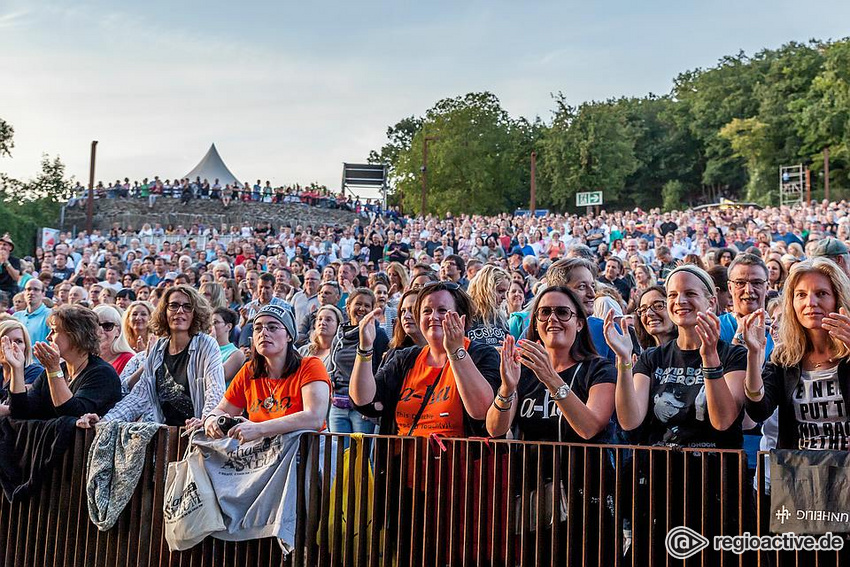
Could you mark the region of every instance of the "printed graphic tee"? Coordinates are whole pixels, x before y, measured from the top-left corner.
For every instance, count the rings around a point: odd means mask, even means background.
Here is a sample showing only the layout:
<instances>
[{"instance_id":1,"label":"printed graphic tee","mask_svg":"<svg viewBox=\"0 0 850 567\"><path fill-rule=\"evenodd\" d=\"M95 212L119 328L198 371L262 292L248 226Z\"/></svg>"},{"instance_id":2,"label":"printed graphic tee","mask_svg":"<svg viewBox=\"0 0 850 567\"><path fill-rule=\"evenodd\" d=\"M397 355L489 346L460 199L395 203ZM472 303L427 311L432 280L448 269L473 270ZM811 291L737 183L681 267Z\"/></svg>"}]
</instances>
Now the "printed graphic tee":
<instances>
[{"instance_id":1,"label":"printed graphic tee","mask_svg":"<svg viewBox=\"0 0 850 567\"><path fill-rule=\"evenodd\" d=\"M304 357L296 374L280 379L253 376L252 364L245 364L236 375L225 393L225 399L236 406L247 410L249 420L253 422L261 422L296 413L304 410L301 387L313 382L325 382L328 386L328 397L330 394L331 384L326 368L318 357Z\"/></svg>"},{"instance_id":2,"label":"printed graphic tee","mask_svg":"<svg viewBox=\"0 0 850 567\"><path fill-rule=\"evenodd\" d=\"M840 389L838 377L838 366L829 369L805 371L801 371L801 378L793 392L792 400L799 433L799 450L848 450L848 436L850 436L850 421Z\"/></svg>"},{"instance_id":3,"label":"printed graphic tee","mask_svg":"<svg viewBox=\"0 0 850 567\"><path fill-rule=\"evenodd\" d=\"M742 447L743 440L741 426L743 410L731 427L724 431L719 431L712 426L709 420L701 358L699 350L681 350L674 340L663 345L649 349L643 352L634 368L634 374L646 374L651 380L648 410L642 428L648 444L737 449ZM746 369L746 348L719 341L717 350L724 373Z\"/></svg>"},{"instance_id":4,"label":"printed graphic tee","mask_svg":"<svg viewBox=\"0 0 850 567\"><path fill-rule=\"evenodd\" d=\"M400 435L407 435L429 387L436 380L436 385L432 390L427 403L413 433L414 436L428 436L433 433L441 434L447 437L464 437L464 411L451 368L448 363L443 367L431 367L426 363L430 349L426 346L420 353L405 379L396 408L396 424Z\"/></svg>"}]
</instances>

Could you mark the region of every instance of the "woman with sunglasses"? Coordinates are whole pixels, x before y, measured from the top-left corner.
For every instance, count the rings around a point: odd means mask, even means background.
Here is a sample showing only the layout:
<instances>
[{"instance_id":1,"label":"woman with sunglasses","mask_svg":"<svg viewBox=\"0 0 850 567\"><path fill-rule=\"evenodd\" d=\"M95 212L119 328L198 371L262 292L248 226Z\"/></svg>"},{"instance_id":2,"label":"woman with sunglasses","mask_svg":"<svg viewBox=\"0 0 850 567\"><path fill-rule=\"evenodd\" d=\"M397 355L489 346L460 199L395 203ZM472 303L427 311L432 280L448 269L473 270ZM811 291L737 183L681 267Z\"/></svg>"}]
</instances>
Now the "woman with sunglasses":
<instances>
[{"instance_id":1,"label":"woman with sunglasses","mask_svg":"<svg viewBox=\"0 0 850 567\"><path fill-rule=\"evenodd\" d=\"M166 288L150 322L151 331L160 338L152 345L145 361L141 377L131 392L108 413L102 417L104 421L134 421L143 416L148 420L171 426L195 427L201 423L200 418L210 413L222 398L224 391L224 375L219 345L207 332L211 325L211 314L207 302L193 287L182 285ZM100 415L91 412L78 419L78 426L84 428L91 427L102 419Z\"/></svg>"},{"instance_id":2,"label":"woman with sunglasses","mask_svg":"<svg viewBox=\"0 0 850 567\"><path fill-rule=\"evenodd\" d=\"M378 335L374 321L379 311L375 310L361 318L359 329L359 343L349 386L350 399L365 416L380 417L380 434L424 436L436 433L449 437L466 437L482 433L482 425L499 383L499 353L489 345L471 343L465 335L472 311L471 300L459 285L449 282L434 282L426 285L419 291L415 305L420 330L425 340L425 346L413 346L399 351L385 362L375 374L374 367ZM441 392L439 399L430 401L433 392Z\"/></svg>"},{"instance_id":3,"label":"woman with sunglasses","mask_svg":"<svg viewBox=\"0 0 850 567\"><path fill-rule=\"evenodd\" d=\"M45 369L29 389L25 386L26 350L8 333L0 339L0 348L6 365L11 368L11 377L8 410L11 417L17 419L49 419L65 416L77 417L90 412L106 412L121 398L121 388L118 376L113 367L98 356L101 331L98 326L98 318L91 310L80 306L67 305L58 307L47 317L47 324L49 329L48 342L35 343L33 353Z\"/></svg>"},{"instance_id":4,"label":"woman with sunglasses","mask_svg":"<svg viewBox=\"0 0 850 567\"><path fill-rule=\"evenodd\" d=\"M606 341L617 357L618 374L615 399L618 420L624 430L631 431L640 428L646 444L657 444L738 449L742 446L742 408L744 400L743 382L746 368L746 349L720 341L720 320L714 313L716 299L714 283L706 272L693 265L683 265L673 270L666 279L667 312L678 333L677 339L643 352L632 367L632 338L616 329L611 312L606 317L604 327Z\"/></svg>"},{"instance_id":5,"label":"woman with sunglasses","mask_svg":"<svg viewBox=\"0 0 850 567\"><path fill-rule=\"evenodd\" d=\"M93 310L98 317L101 332L100 343L100 357L114 367L119 376L129 361L137 354L131 349L123 335L121 323L121 316L116 307L111 305L100 305Z\"/></svg>"},{"instance_id":6,"label":"woman with sunglasses","mask_svg":"<svg viewBox=\"0 0 850 567\"><path fill-rule=\"evenodd\" d=\"M642 349L646 349L664 344L678 337L678 330L671 320L667 312L666 291L662 286L654 285L641 291L637 297L637 307L634 312L635 316L634 326L636 337Z\"/></svg>"},{"instance_id":7,"label":"woman with sunglasses","mask_svg":"<svg viewBox=\"0 0 850 567\"><path fill-rule=\"evenodd\" d=\"M516 423L521 439L575 442L604 442L608 439L614 406L616 371L612 363L598 355L593 345L584 309L572 290L561 285L543 289L533 302L528 338L515 343L513 337L506 337L501 357L501 383L496 397L487 413L487 428L490 436L502 436ZM554 402L560 411L554 411L550 402Z\"/></svg>"}]
</instances>

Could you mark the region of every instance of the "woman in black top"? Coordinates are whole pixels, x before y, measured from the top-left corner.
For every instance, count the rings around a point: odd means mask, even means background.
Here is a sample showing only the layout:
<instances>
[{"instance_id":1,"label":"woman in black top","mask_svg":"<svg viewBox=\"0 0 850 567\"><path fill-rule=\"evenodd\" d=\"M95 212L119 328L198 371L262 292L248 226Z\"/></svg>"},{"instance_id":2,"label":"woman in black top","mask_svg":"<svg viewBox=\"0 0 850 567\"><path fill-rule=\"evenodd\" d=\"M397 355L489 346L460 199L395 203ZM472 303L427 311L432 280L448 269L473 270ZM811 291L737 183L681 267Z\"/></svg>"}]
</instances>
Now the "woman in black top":
<instances>
[{"instance_id":1,"label":"woman in black top","mask_svg":"<svg viewBox=\"0 0 850 567\"><path fill-rule=\"evenodd\" d=\"M657 444L740 449L743 442L741 426L744 397L743 384L746 367L746 351L743 347L727 344L719 340L719 320L714 313L716 299L714 283L705 271L693 265L677 267L668 276L666 282L668 315L678 330L677 340L644 351L632 369L632 340L615 328L611 311L605 319L605 335L607 343L617 355L618 374L615 400L618 419L624 431L632 431L641 427L647 444Z\"/></svg>"},{"instance_id":2,"label":"woman in black top","mask_svg":"<svg viewBox=\"0 0 850 567\"><path fill-rule=\"evenodd\" d=\"M848 363L850 353L850 281L838 265L826 258L816 258L797 264L791 269L783 296L778 340L768 363L763 366L766 340L764 310L757 311L746 318L743 334L748 352L747 378L745 382L746 408L748 415L759 421L766 419L779 407L777 448L800 450L849 450L848 435L850 431L850 385Z\"/></svg>"},{"instance_id":3,"label":"woman in black top","mask_svg":"<svg viewBox=\"0 0 850 567\"><path fill-rule=\"evenodd\" d=\"M531 319L527 340L521 340L516 347L512 336L506 337L501 359L501 384L496 398L487 413L487 428L491 436L503 436L514 422L522 439L579 442L605 442L614 408L616 373L614 365L597 354L591 339L583 306L568 287L555 286L547 288L537 296L531 310Z\"/></svg>"},{"instance_id":4,"label":"woman in black top","mask_svg":"<svg viewBox=\"0 0 850 567\"><path fill-rule=\"evenodd\" d=\"M69 305L56 308L47 320L49 329L48 342L37 343L34 347L34 354L45 369L27 392L24 381L25 354L19 345L3 336L2 347L6 359L13 369L9 403L10 416L17 419L49 419L64 416L78 417L86 413L105 413L121 399L120 381L114 368L99 357L99 325L97 316L91 310L78 306Z\"/></svg>"}]
</instances>

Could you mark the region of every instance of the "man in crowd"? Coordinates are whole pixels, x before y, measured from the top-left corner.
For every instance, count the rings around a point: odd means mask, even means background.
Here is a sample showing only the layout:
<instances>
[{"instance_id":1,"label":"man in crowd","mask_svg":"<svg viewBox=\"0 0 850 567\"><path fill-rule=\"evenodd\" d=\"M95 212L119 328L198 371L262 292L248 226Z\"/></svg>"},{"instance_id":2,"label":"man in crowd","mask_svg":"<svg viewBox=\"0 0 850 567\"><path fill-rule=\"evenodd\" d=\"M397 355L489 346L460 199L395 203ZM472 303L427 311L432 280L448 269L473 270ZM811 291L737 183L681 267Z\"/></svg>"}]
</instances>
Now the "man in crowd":
<instances>
[{"instance_id":1,"label":"man in crowd","mask_svg":"<svg viewBox=\"0 0 850 567\"><path fill-rule=\"evenodd\" d=\"M818 257L824 257L834 261L850 278L850 249L844 242L832 237L828 237L819 241L814 249L813 256Z\"/></svg>"},{"instance_id":2,"label":"man in crowd","mask_svg":"<svg viewBox=\"0 0 850 567\"><path fill-rule=\"evenodd\" d=\"M49 333L47 322L50 311L43 302L44 298L44 285L38 278L32 278L25 285L24 294L24 298L26 305L26 310L16 312L12 315L24 324L29 333L32 344L40 342L46 341Z\"/></svg>"},{"instance_id":3,"label":"man in crowd","mask_svg":"<svg viewBox=\"0 0 850 567\"><path fill-rule=\"evenodd\" d=\"M613 287L618 291L625 302L629 302L631 291L631 284L625 278L621 277L624 271L623 261L617 256L612 255L608 259L605 265L605 270L599 279L600 282Z\"/></svg>"},{"instance_id":4,"label":"man in crowd","mask_svg":"<svg viewBox=\"0 0 850 567\"><path fill-rule=\"evenodd\" d=\"M18 280L21 276L21 266L19 258L12 255L15 246L10 236L6 234L0 237L0 290L5 292L12 296L18 293Z\"/></svg>"},{"instance_id":5,"label":"man in crowd","mask_svg":"<svg viewBox=\"0 0 850 567\"><path fill-rule=\"evenodd\" d=\"M728 290L732 298L732 312L726 313L720 316L720 339L735 344L744 345L743 338L743 324L745 317L760 309L764 309L768 284L768 269L763 259L754 254L742 253L737 255L728 268ZM774 344L771 334L767 332L766 337L767 341L765 353L765 360L769 360Z\"/></svg>"}]
</instances>

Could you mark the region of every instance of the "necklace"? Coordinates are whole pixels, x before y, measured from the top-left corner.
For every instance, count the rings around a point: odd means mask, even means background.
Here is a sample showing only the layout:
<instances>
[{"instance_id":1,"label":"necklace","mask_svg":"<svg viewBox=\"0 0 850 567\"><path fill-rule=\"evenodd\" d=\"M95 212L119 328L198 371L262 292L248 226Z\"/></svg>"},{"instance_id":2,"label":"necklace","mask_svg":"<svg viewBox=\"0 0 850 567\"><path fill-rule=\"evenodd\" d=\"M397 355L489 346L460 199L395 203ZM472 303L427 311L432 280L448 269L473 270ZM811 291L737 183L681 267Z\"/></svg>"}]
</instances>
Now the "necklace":
<instances>
[{"instance_id":1,"label":"necklace","mask_svg":"<svg viewBox=\"0 0 850 567\"><path fill-rule=\"evenodd\" d=\"M263 383L268 391L268 395L262 403L263 408L269 411L278 403L274 395L276 393L267 381L267 378L263 378Z\"/></svg>"}]
</instances>

